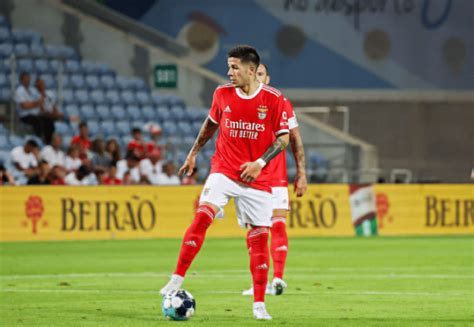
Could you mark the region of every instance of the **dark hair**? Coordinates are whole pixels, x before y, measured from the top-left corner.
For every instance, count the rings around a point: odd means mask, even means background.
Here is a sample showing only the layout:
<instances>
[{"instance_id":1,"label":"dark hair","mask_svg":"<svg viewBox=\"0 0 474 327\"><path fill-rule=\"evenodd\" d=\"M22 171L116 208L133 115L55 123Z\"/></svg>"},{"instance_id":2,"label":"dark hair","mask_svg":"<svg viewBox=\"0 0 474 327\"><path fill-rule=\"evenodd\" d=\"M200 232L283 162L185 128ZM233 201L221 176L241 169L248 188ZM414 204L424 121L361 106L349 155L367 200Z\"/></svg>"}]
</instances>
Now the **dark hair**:
<instances>
[{"instance_id":1,"label":"dark hair","mask_svg":"<svg viewBox=\"0 0 474 327\"><path fill-rule=\"evenodd\" d=\"M261 62L260 61L260 65L261 65L265 68L266 72L266 73L269 77L269 70L267 65Z\"/></svg>"},{"instance_id":2,"label":"dark hair","mask_svg":"<svg viewBox=\"0 0 474 327\"><path fill-rule=\"evenodd\" d=\"M126 153L126 160L140 161L140 158L137 157L132 150L131 150Z\"/></svg>"},{"instance_id":3,"label":"dark hair","mask_svg":"<svg viewBox=\"0 0 474 327\"><path fill-rule=\"evenodd\" d=\"M87 123L85 121L81 121L83 122L80 122L78 126L79 128L86 127L87 127Z\"/></svg>"},{"instance_id":4,"label":"dark hair","mask_svg":"<svg viewBox=\"0 0 474 327\"><path fill-rule=\"evenodd\" d=\"M137 127L133 127L135 128L132 128L132 134L140 133L143 131L139 128Z\"/></svg>"},{"instance_id":5,"label":"dark hair","mask_svg":"<svg viewBox=\"0 0 474 327\"><path fill-rule=\"evenodd\" d=\"M239 45L229 50L228 54L228 58L232 57L240 59L242 63L253 63L257 68L260 63L260 58L255 48L245 45Z\"/></svg>"},{"instance_id":6,"label":"dark hair","mask_svg":"<svg viewBox=\"0 0 474 327\"><path fill-rule=\"evenodd\" d=\"M19 76L20 77L20 81L24 76L30 76L30 73L25 71L22 71Z\"/></svg>"},{"instance_id":7,"label":"dark hair","mask_svg":"<svg viewBox=\"0 0 474 327\"><path fill-rule=\"evenodd\" d=\"M27 145L34 148L39 148L39 144L34 140L32 139L30 139L26 141L26 145Z\"/></svg>"}]
</instances>

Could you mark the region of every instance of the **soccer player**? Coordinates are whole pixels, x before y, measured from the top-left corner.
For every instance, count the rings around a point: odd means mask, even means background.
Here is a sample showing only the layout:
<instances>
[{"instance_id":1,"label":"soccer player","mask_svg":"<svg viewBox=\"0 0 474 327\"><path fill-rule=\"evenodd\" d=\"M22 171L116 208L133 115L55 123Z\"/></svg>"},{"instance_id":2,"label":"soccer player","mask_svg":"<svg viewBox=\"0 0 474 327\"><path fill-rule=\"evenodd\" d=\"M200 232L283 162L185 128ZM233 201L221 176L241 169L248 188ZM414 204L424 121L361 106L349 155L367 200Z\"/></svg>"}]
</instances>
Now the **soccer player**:
<instances>
[{"instance_id":1,"label":"soccer player","mask_svg":"<svg viewBox=\"0 0 474 327\"><path fill-rule=\"evenodd\" d=\"M273 211L272 215L271 240L270 246L273 265L273 276L272 283L267 284L266 290L266 294L281 295L287 286L283 280L283 276L288 250L288 239L286 231L286 219L289 208L288 183L286 164L286 155L283 151L269 165L274 177L271 184L272 188L272 207ZM288 122L290 133L290 141L297 168L294 184L294 191L299 198L306 192L307 184L305 169L305 155L301 136L293 108L292 104L288 99L284 98L285 108L284 110L288 118ZM261 62L257 70L257 79L261 82L268 85L270 82L270 77L267 66ZM241 293L244 295L253 295L253 287Z\"/></svg>"},{"instance_id":2,"label":"soccer player","mask_svg":"<svg viewBox=\"0 0 474 327\"><path fill-rule=\"evenodd\" d=\"M159 291L163 295L180 288L189 267L202 246L206 232L218 212L222 210L231 198L235 199L239 223L243 227L249 227L247 241L254 292L253 316L257 319L268 320L272 318L267 312L264 301L269 267L268 238L272 212L271 182L273 178L271 170L266 167L269 162L284 150L289 141L289 134L287 118L283 111L284 103L282 94L277 90L259 82L256 78L256 72L260 61L259 56L254 48L247 46L238 46L229 51L227 60L228 66L228 73L231 83L216 87L209 115L204 122L195 142L179 172L191 174L195 165L197 154L219 127L220 129L216 143L216 151L211 160L211 171L204 186L194 220L185 233L175 271L167 285Z\"/></svg>"}]
</instances>

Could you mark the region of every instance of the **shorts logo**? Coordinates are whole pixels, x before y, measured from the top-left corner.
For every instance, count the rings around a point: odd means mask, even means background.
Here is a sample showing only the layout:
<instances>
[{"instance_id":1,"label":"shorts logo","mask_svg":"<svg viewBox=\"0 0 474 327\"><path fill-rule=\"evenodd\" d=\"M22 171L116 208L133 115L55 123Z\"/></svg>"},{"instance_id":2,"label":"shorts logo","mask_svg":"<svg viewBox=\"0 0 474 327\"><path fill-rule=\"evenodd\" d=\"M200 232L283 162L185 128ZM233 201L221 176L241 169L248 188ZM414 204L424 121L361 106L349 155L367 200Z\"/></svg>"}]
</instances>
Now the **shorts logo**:
<instances>
[{"instance_id":1,"label":"shorts logo","mask_svg":"<svg viewBox=\"0 0 474 327\"><path fill-rule=\"evenodd\" d=\"M225 113L230 113L231 111L230 107L228 106L226 106L226 108L224 110Z\"/></svg>"},{"instance_id":2,"label":"shorts logo","mask_svg":"<svg viewBox=\"0 0 474 327\"><path fill-rule=\"evenodd\" d=\"M268 270L268 268L267 264L263 263L265 264L258 265L256 268L256 269L263 270Z\"/></svg>"},{"instance_id":3,"label":"shorts logo","mask_svg":"<svg viewBox=\"0 0 474 327\"><path fill-rule=\"evenodd\" d=\"M278 247L275 249L276 251L287 252L288 250L287 246L283 245L283 246Z\"/></svg>"},{"instance_id":4,"label":"shorts logo","mask_svg":"<svg viewBox=\"0 0 474 327\"><path fill-rule=\"evenodd\" d=\"M261 105L257 108L258 114L258 118L262 120L266 118L268 109L266 106L262 105Z\"/></svg>"},{"instance_id":5,"label":"shorts logo","mask_svg":"<svg viewBox=\"0 0 474 327\"><path fill-rule=\"evenodd\" d=\"M185 245L190 246L196 248L197 248L197 245L195 241L191 240L186 242L185 241Z\"/></svg>"}]
</instances>

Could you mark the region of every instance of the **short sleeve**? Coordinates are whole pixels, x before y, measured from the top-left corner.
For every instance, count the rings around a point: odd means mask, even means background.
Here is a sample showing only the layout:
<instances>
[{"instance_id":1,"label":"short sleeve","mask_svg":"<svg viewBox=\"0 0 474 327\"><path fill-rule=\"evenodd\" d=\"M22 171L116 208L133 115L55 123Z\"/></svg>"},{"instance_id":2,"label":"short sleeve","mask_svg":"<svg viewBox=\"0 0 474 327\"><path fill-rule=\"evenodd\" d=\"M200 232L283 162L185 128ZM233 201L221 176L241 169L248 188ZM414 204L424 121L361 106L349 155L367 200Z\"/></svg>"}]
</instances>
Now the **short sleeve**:
<instances>
[{"instance_id":1,"label":"short sleeve","mask_svg":"<svg viewBox=\"0 0 474 327\"><path fill-rule=\"evenodd\" d=\"M218 125L221 117L221 109L219 104L218 93L218 89L216 89L213 95L212 105L211 106L208 117L214 123Z\"/></svg>"},{"instance_id":2,"label":"short sleeve","mask_svg":"<svg viewBox=\"0 0 474 327\"><path fill-rule=\"evenodd\" d=\"M29 99L27 94L24 89L25 88L20 87L19 86L15 92L15 102L18 104L25 102L27 102Z\"/></svg>"},{"instance_id":3,"label":"short sleeve","mask_svg":"<svg viewBox=\"0 0 474 327\"><path fill-rule=\"evenodd\" d=\"M289 133L288 124L288 115L285 110L285 103L284 98L283 96L279 96L276 101L275 105L276 109L276 113L273 117L273 130L276 136Z\"/></svg>"}]
</instances>

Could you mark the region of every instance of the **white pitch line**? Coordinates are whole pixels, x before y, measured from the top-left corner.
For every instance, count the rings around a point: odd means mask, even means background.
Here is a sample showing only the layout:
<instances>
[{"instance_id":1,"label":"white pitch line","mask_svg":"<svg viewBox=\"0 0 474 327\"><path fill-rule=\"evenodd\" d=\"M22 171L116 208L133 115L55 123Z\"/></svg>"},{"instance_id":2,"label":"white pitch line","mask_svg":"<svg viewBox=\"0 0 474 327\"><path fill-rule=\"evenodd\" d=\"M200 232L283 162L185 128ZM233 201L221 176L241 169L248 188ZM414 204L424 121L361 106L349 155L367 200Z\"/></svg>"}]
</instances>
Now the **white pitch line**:
<instances>
[{"instance_id":1,"label":"white pitch line","mask_svg":"<svg viewBox=\"0 0 474 327\"><path fill-rule=\"evenodd\" d=\"M474 275L434 274L398 274L394 273L384 274L359 274L337 275L332 274L326 275L315 273L313 277L312 274L294 274L288 273L288 275L296 278L301 277L305 278L312 277L319 279L474 279ZM17 275L6 275L0 276L0 280L31 279L78 278L109 277L139 277L143 278L162 277L169 277L169 274L162 273L148 272L135 273L117 272L113 273L82 273L60 274ZM247 271L237 274L214 274L205 272L196 274L190 273L189 278L248 278L249 272Z\"/></svg>"},{"instance_id":2,"label":"white pitch line","mask_svg":"<svg viewBox=\"0 0 474 327\"><path fill-rule=\"evenodd\" d=\"M470 295L470 293L460 292L453 292L449 291L445 292L391 292L371 291L349 292L327 291L318 292L296 291L286 291L285 294L288 295L351 295L358 296L363 295L376 296L380 295L385 296L440 296L444 297L449 296L459 296ZM11 293L64 293L87 294L151 294L160 296L158 290L143 290L139 291L133 290L103 290L91 289L87 290L71 289L22 289L7 288L3 289L0 289L0 292ZM205 294L239 295L241 295L241 291L207 291L198 293Z\"/></svg>"}]
</instances>

